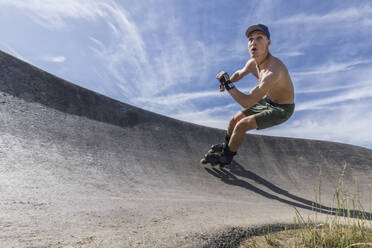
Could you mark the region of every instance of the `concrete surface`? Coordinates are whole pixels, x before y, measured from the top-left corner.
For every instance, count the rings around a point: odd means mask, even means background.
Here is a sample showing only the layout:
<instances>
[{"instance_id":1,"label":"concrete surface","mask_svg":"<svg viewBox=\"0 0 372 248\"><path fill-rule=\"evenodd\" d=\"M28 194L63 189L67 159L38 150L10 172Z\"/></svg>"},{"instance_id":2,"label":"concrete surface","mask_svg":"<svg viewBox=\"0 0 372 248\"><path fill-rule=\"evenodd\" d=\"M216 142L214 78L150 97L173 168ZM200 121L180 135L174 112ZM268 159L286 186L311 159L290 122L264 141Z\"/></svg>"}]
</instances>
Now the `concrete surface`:
<instances>
[{"instance_id":1,"label":"concrete surface","mask_svg":"<svg viewBox=\"0 0 372 248\"><path fill-rule=\"evenodd\" d=\"M223 139L224 131L183 122L153 113L122 103L67 82L4 53L0 53L0 247L233 247L235 243L255 226L279 223L293 223L296 207L304 216L312 214L311 209L321 207L322 217L335 214L334 194L342 171L345 165L344 188L349 197L358 197L364 206L365 212L352 211L354 217L364 214L366 218L371 219L371 191L369 185L372 181L372 150L344 144L299 139L272 137L249 134L234 163L224 170L200 166L199 161L210 145ZM314 203L320 196L316 193L321 184L320 206Z\"/></svg>"}]
</instances>

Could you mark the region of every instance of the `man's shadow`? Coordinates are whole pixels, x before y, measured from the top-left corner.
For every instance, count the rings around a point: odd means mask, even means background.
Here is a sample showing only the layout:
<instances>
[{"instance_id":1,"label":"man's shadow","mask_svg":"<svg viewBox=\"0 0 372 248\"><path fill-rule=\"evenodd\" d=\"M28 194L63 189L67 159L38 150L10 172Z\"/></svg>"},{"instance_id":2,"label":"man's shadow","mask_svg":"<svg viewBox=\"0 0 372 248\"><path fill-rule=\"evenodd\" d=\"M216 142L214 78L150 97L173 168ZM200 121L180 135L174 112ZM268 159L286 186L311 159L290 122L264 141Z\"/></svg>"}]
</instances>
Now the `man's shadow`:
<instances>
[{"instance_id":1,"label":"man's shadow","mask_svg":"<svg viewBox=\"0 0 372 248\"><path fill-rule=\"evenodd\" d=\"M222 181L227 184L236 186L241 187L254 192L263 196L269 199L275 200L295 207L330 215L334 215L347 217L356 218L367 220L372 220L372 213L363 211L329 207L320 204L297 196L292 194L287 191L280 188L254 173L246 169L234 160L229 166L229 170L222 168L215 167L209 168L205 167L205 170L210 174L218 178ZM252 180L264 186L274 192L281 195L293 200L287 200L282 198L278 196L267 192L258 188L244 180L238 178L237 176Z\"/></svg>"}]
</instances>

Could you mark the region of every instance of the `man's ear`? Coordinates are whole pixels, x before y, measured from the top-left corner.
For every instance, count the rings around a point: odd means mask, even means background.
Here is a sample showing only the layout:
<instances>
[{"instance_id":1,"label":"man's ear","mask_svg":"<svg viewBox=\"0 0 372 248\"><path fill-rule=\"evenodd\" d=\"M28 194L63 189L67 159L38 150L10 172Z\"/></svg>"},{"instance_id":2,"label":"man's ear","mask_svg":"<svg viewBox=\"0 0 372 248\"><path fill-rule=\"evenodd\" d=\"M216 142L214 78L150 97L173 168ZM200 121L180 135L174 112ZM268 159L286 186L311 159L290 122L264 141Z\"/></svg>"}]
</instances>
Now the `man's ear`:
<instances>
[{"instance_id":1,"label":"man's ear","mask_svg":"<svg viewBox=\"0 0 372 248\"><path fill-rule=\"evenodd\" d=\"M268 46L270 46L271 42L271 40L268 40Z\"/></svg>"}]
</instances>

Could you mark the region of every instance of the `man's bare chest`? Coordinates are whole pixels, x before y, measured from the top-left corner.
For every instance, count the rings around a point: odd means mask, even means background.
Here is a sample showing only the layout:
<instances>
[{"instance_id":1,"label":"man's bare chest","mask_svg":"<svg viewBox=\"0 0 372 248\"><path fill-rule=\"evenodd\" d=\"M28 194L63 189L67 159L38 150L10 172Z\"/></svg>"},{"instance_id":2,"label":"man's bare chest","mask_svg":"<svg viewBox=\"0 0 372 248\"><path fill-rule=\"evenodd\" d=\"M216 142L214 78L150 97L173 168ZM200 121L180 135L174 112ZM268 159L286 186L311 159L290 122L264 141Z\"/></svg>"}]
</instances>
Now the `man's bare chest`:
<instances>
[{"instance_id":1,"label":"man's bare chest","mask_svg":"<svg viewBox=\"0 0 372 248\"><path fill-rule=\"evenodd\" d=\"M262 82L262 78L264 78L265 74L266 74L264 70L259 70L257 67L252 73L260 84Z\"/></svg>"}]
</instances>

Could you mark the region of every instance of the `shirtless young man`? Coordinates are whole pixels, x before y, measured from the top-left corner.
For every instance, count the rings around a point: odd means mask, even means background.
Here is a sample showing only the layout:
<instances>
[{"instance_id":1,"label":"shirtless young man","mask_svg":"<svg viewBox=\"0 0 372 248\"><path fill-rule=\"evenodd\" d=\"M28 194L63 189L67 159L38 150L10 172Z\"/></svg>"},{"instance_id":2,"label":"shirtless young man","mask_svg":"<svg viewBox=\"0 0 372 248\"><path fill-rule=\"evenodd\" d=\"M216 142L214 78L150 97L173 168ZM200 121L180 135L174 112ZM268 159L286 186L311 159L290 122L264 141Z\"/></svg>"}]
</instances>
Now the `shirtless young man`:
<instances>
[{"instance_id":1,"label":"shirtless young man","mask_svg":"<svg viewBox=\"0 0 372 248\"><path fill-rule=\"evenodd\" d=\"M223 166L231 163L234 156L243 142L247 131L254 129L262 129L281 124L290 118L294 111L294 88L288 71L285 65L277 58L271 55L269 51L269 46L271 42L268 28L262 24L258 24L249 27L246 32L248 40L248 48L251 58L242 69L236 71L229 79L229 75L223 71L217 74L216 78L221 82L220 91L227 90L234 100L240 104L244 109L233 116L229 123L224 143L214 145L201 163L210 163L213 165L219 164ZM251 72L258 80L258 85L251 90L249 94L245 94L238 90L233 83L238 81Z\"/></svg>"}]
</instances>

